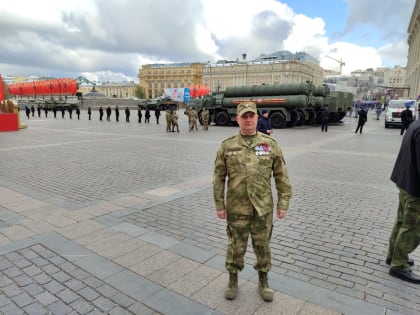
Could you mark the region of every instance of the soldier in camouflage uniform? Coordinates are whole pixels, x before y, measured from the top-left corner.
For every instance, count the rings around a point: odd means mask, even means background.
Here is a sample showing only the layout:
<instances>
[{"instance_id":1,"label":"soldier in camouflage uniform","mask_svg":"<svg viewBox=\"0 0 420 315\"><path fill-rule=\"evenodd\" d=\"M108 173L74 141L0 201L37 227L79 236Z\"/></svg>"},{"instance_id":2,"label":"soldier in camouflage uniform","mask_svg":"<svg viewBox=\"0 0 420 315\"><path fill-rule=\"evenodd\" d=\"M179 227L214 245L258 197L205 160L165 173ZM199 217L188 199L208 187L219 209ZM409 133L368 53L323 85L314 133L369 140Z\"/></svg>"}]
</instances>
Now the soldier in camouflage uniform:
<instances>
[{"instance_id":1,"label":"soldier in camouflage uniform","mask_svg":"<svg viewBox=\"0 0 420 315\"><path fill-rule=\"evenodd\" d=\"M209 111L205 108L204 107L201 113L201 119L203 124L203 128L204 130L208 130L209 116Z\"/></svg>"},{"instance_id":2,"label":"soldier in camouflage uniform","mask_svg":"<svg viewBox=\"0 0 420 315\"><path fill-rule=\"evenodd\" d=\"M175 126L177 130L177 132L179 132L178 117L177 113L175 112L177 111L173 111L171 115L172 128L172 132L175 132Z\"/></svg>"},{"instance_id":3,"label":"soldier in camouflage uniform","mask_svg":"<svg viewBox=\"0 0 420 315\"><path fill-rule=\"evenodd\" d=\"M251 235L254 252L257 258L254 268L258 271L259 279L259 290L262 297L265 301L272 301L273 293L268 284L267 274L271 267L271 259L270 242L273 223L273 200L271 186L271 177L274 176L278 198L276 215L280 219L286 216L291 196L291 188L282 152L276 140L262 133L256 131L258 119L256 104L251 101L238 104L237 119L240 129L239 133L223 141L217 152L214 171L213 190L217 216L222 219L227 219L227 232L228 242L226 258L226 268L229 273L229 283L225 291L225 298L231 300L235 299L238 288L238 273L244 268L244 260L249 234ZM227 179L226 204L225 202L225 183Z\"/></svg>"},{"instance_id":4,"label":"soldier in camouflage uniform","mask_svg":"<svg viewBox=\"0 0 420 315\"><path fill-rule=\"evenodd\" d=\"M197 123L198 116L196 111L190 106L188 110L188 111L184 112L186 113L184 114L188 116L189 126L189 131L193 131L195 127L195 130L198 130Z\"/></svg>"},{"instance_id":5,"label":"soldier in camouflage uniform","mask_svg":"<svg viewBox=\"0 0 420 315\"><path fill-rule=\"evenodd\" d=\"M171 132L171 123L172 125L171 117L171 113L170 109L167 109L166 112L166 130L167 132Z\"/></svg>"},{"instance_id":6,"label":"soldier in camouflage uniform","mask_svg":"<svg viewBox=\"0 0 420 315\"><path fill-rule=\"evenodd\" d=\"M408 254L414 251L420 243L420 120L417 120L409 126L403 139L399 153L391 175L391 179L397 186L399 190L399 203L397 215L390 238L386 263L391 266L389 273L393 276L409 282L420 284L420 277L411 271L410 266L414 265L414 261L408 257Z\"/></svg>"}]
</instances>

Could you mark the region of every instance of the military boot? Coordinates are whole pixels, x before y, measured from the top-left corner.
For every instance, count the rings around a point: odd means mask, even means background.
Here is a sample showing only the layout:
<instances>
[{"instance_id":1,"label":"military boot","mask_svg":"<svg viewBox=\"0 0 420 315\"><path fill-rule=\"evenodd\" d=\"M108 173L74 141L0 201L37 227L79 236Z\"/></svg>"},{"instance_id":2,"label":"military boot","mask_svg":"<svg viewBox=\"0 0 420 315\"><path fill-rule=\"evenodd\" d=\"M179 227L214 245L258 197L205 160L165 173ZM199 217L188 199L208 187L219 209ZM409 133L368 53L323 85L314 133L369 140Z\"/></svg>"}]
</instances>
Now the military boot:
<instances>
[{"instance_id":1,"label":"military boot","mask_svg":"<svg viewBox=\"0 0 420 315\"><path fill-rule=\"evenodd\" d=\"M258 273L259 277L259 286L258 286L260 294L264 301L269 302L271 302L273 299L273 291L269 286L268 281L268 277L267 272L263 272L259 271Z\"/></svg>"},{"instance_id":2,"label":"military boot","mask_svg":"<svg viewBox=\"0 0 420 315\"><path fill-rule=\"evenodd\" d=\"M238 289L238 274L236 273L229 273L229 281L228 285L225 290L225 298L229 300L234 300L236 297Z\"/></svg>"}]
</instances>

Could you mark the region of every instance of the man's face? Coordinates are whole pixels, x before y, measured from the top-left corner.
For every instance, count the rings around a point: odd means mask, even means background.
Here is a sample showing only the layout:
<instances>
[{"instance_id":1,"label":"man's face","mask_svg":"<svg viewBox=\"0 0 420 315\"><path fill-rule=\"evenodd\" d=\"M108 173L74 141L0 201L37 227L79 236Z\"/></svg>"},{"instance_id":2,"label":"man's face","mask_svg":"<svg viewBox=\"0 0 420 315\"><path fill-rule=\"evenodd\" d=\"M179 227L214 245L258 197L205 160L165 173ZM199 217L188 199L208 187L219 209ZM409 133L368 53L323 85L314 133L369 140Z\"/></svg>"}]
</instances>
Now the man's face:
<instances>
[{"instance_id":1,"label":"man's face","mask_svg":"<svg viewBox=\"0 0 420 315\"><path fill-rule=\"evenodd\" d=\"M263 114L263 117L268 118L269 115L267 111L266 113Z\"/></svg>"},{"instance_id":2,"label":"man's face","mask_svg":"<svg viewBox=\"0 0 420 315\"><path fill-rule=\"evenodd\" d=\"M246 112L241 116L237 116L236 119L239 125L241 134L244 135L252 135L256 134L256 130L258 119L258 115L252 112Z\"/></svg>"}]
</instances>

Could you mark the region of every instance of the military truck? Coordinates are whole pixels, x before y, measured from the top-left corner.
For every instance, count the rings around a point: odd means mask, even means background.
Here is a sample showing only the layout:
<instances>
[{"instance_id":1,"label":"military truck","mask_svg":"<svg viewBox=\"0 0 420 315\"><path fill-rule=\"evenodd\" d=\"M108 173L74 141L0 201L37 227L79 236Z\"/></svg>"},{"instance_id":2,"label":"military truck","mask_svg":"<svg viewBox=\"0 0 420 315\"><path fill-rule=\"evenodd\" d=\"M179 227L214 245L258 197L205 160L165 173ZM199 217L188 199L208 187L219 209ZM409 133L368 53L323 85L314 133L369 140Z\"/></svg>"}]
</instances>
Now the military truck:
<instances>
[{"instance_id":1,"label":"military truck","mask_svg":"<svg viewBox=\"0 0 420 315\"><path fill-rule=\"evenodd\" d=\"M204 107L209 110L210 123L214 122L217 125L223 126L236 121L236 107L240 102L249 101L255 102L260 114L263 109L268 110L273 129L278 128L292 127L297 125L312 124L320 121L321 117L320 113L324 106L328 105L331 113L330 118L331 121L340 121L345 115L345 109L346 105L342 105L343 97L341 99L338 94L331 95L328 85L315 86L309 82L304 83L273 85L245 86L229 87L223 92L190 100L186 106L193 106L199 115ZM331 109L329 102L331 102Z\"/></svg>"}]
</instances>

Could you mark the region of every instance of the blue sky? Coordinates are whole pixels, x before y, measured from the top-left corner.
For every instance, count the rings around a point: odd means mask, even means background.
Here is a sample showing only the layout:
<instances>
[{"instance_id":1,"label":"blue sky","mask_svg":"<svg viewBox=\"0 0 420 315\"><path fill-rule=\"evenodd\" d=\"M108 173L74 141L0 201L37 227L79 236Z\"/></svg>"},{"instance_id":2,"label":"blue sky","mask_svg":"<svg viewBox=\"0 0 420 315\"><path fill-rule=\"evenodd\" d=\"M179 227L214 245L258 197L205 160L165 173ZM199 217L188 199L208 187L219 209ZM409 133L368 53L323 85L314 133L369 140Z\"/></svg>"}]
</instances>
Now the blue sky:
<instances>
[{"instance_id":1,"label":"blue sky","mask_svg":"<svg viewBox=\"0 0 420 315\"><path fill-rule=\"evenodd\" d=\"M282 2L288 5L293 9L295 13L299 14L303 14L309 17L315 18L316 17L321 17L326 23L326 33L327 37L332 38L339 33L344 32L345 23L347 12L347 1L343 0L323 0L319 1L303 0L285 0L280 2Z\"/></svg>"}]
</instances>

